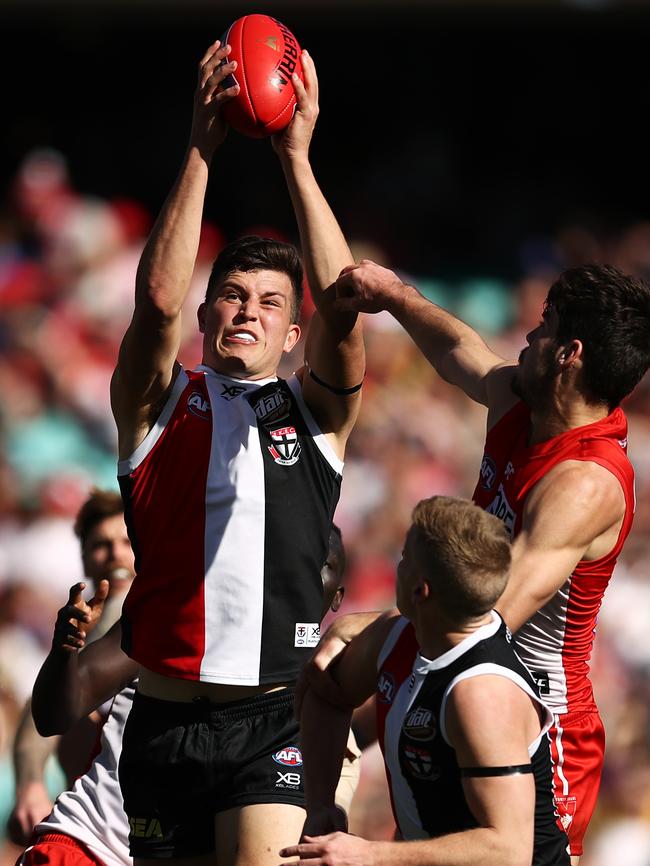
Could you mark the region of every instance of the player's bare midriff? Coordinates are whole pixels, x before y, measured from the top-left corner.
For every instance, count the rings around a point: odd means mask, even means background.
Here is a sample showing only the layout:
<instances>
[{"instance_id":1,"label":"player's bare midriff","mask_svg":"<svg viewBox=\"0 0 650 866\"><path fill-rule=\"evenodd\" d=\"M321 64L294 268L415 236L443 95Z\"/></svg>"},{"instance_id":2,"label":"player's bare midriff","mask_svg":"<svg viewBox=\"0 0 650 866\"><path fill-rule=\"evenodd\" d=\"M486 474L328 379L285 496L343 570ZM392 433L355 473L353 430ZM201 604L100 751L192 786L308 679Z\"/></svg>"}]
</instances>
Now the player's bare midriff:
<instances>
[{"instance_id":1,"label":"player's bare midriff","mask_svg":"<svg viewBox=\"0 0 650 866\"><path fill-rule=\"evenodd\" d=\"M289 683L268 684L256 686L243 686L211 683L168 677L142 667L137 690L143 695L163 700L182 702L191 702L196 698L206 698L214 703L223 703L241 700L261 694L269 693L287 688Z\"/></svg>"}]
</instances>

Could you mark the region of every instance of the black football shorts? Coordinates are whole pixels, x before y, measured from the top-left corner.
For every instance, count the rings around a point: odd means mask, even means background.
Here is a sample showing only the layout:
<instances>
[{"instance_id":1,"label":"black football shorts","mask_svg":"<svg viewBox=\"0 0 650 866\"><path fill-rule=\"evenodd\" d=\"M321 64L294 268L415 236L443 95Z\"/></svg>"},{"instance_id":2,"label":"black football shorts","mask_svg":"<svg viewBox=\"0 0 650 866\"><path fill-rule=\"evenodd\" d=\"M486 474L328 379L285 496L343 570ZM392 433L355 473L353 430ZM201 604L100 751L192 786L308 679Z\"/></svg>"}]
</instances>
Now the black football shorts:
<instances>
[{"instance_id":1,"label":"black football shorts","mask_svg":"<svg viewBox=\"0 0 650 866\"><path fill-rule=\"evenodd\" d=\"M297 723L293 715L293 689L285 689L231 703L215 704L203 699L188 703L159 700L136 693L133 706L124 731L119 777L130 828L130 851L132 856L153 859L197 856L215 850L214 826L216 813L235 807L263 803L283 803L300 806L304 804L301 756Z\"/></svg>"}]
</instances>

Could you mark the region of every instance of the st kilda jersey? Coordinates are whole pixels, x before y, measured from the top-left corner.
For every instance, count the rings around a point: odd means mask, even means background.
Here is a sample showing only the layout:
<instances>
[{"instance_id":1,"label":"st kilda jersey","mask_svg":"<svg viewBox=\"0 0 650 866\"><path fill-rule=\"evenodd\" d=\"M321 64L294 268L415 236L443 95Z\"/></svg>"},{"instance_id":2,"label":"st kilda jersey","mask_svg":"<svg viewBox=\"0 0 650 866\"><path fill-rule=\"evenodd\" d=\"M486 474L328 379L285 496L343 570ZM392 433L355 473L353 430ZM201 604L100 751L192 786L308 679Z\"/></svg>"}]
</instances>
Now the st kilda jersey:
<instances>
[{"instance_id":1,"label":"st kilda jersey","mask_svg":"<svg viewBox=\"0 0 650 866\"><path fill-rule=\"evenodd\" d=\"M218 374L205 365L192 372L180 371L158 420L132 456L117 465L127 524L136 558L136 576L122 610L123 649L135 660L156 673L185 679L248 686L294 680L306 657L306 651L318 643L323 591L320 570L327 556L329 531L340 491L342 464L318 427L305 404L298 378L243 381Z\"/></svg>"},{"instance_id":2,"label":"st kilda jersey","mask_svg":"<svg viewBox=\"0 0 650 866\"><path fill-rule=\"evenodd\" d=\"M404 618L397 619L378 658L377 713L379 742L383 752L394 817L402 838L406 840L425 839L476 828L478 824L465 799L456 754L447 737L445 715L448 698L457 683L468 678L484 675L496 675L508 678L541 707L545 719L540 734L529 747L536 792L533 866L569 866L566 834L557 826L553 802L550 750L546 732L552 723L552 715L539 698L534 682L513 649L510 635L499 615L493 612L493 620L433 661L420 655L413 625Z\"/></svg>"},{"instance_id":3,"label":"st kilda jersey","mask_svg":"<svg viewBox=\"0 0 650 866\"><path fill-rule=\"evenodd\" d=\"M558 713L592 711L596 709L588 672L597 615L619 554L631 527L634 510L634 473L627 456L627 421L621 409L617 409L600 421L576 428L539 444L529 446L530 414L525 404L520 401L488 432L479 480L473 496L474 502L501 519L514 537L520 532L526 497L535 484L558 463L567 460L591 461L604 467L619 480L625 497L626 512L617 543L610 553L597 560L580 562L556 595L516 633L517 651L537 682L542 698Z\"/></svg>"}]
</instances>

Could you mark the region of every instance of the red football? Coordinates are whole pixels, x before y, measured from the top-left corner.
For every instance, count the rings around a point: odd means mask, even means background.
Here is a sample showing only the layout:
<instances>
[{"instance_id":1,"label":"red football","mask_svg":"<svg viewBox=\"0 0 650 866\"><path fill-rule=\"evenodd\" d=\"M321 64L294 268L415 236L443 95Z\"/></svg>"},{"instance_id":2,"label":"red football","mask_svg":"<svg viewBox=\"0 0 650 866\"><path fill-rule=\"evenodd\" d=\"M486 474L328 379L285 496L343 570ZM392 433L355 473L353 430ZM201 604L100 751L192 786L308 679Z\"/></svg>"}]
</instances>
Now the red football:
<instances>
[{"instance_id":1,"label":"red football","mask_svg":"<svg viewBox=\"0 0 650 866\"><path fill-rule=\"evenodd\" d=\"M292 119L296 103L295 91L291 79L292 72L296 72L302 80L303 75L300 57L301 49L293 34L280 22L266 14L251 14L238 19L233 23L221 41L231 46L230 61L237 60L237 68L234 74L224 81L223 87L231 86L235 82L241 86L238 96L228 102L223 109L224 117L233 128L247 136L259 138L273 134L285 128Z\"/></svg>"}]
</instances>

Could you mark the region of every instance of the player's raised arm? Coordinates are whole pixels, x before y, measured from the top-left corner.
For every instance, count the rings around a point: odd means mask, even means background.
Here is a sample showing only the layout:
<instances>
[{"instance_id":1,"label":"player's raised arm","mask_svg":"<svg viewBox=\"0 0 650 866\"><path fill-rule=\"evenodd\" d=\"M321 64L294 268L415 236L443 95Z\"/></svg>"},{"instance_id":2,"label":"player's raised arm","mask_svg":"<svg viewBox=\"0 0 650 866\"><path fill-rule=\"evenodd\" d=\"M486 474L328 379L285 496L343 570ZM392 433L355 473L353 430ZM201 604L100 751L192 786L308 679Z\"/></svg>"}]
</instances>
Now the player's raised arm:
<instances>
[{"instance_id":1,"label":"player's raised arm","mask_svg":"<svg viewBox=\"0 0 650 866\"><path fill-rule=\"evenodd\" d=\"M118 428L120 456L128 457L148 432L161 399L172 382L181 333L181 308L189 289L198 247L204 200L212 156L226 134L227 126L220 115L220 106L239 91L238 85L219 91L224 78L234 71L234 64L220 65L230 50L218 41L212 44L200 61L189 145L178 177L154 226L141 258L136 278L135 309L132 320L123 340L111 388L111 400Z\"/></svg>"},{"instance_id":2,"label":"player's raised arm","mask_svg":"<svg viewBox=\"0 0 650 866\"><path fill-rule=\"evenodd\" d=\"M373 313L386 310L400 322L434 368L443 379L461 388L473 400L493 408L505 399L515 402L510 390L511 363L507 362L490 349L478 333L459 319L426 299L412 286L405 284L393 271L364 259L360 264L346 270L336 282L336 308L340 310Z\"/></svg>"},{"instance_id":3,"label":"player's raised arm","mask_svg":"<svg viewBox=\"0 0 650 866\"><path fill-rule=\"evenodd\" d=\"M317 311L312 320L305 350L306 367L302 380L305 399L324 433L329 435L338 454L342 456L347 438L357 417L360 405L360 390L365 370L365 357L360 323L354 311L338 312L333 308L334 294L333 284L343 268L352 263L351 253L335 217L315 180L308 156L309 146L318 114L318 82L313 61L307 52L302 53L304 85L296 74L292 77L297 97L297 111L292 121L283 133L274 137L274 146L281 160L299 228L307 276Z\"/></svg>"}]
</instances>

